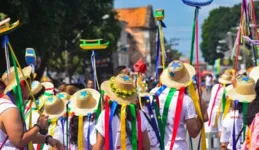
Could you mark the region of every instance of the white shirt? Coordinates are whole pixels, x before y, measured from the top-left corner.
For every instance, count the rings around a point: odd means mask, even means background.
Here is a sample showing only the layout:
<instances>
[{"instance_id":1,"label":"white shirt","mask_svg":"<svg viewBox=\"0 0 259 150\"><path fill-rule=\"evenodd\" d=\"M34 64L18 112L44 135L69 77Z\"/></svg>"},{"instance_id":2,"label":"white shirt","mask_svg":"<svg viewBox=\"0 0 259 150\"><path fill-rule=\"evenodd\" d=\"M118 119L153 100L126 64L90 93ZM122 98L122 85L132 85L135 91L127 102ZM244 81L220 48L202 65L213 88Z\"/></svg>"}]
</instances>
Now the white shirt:
<instances>
[{"instance_id":1,"label":"white shirt","mask_svg":"<svg viewBox=\"0 0 259 150\"><path fill-rule=\"evenodd\" d=\"M218 92L218 95L217 93L218 87L219 89L220 84L215 84L212 89L211 94L211 95L207 111L209 118L210 116L212 117L208 119L212 121L211 122L210 126L212 131L217 131L217 129L213 129L213 127L216 122L216 116L218 112L218 109L220 109L220 112L223 112L221 108L220 108L223 94L224 92L224 88L222 87L221 86ZM216 96L215 103L214 107L213 107L214 100L214 99ZM211 113L211 109L212 110L212 115ZM220 119L221 119L221 117L217 118ZM212 108L212 106L213 108L213 111ZM221 128L220 126L219 128Z\"/></svg>"},{"instance_id":2,"label":"white shirt","mask_svg":"<svg viewBox=\"0 0 259 150\"><path fill-rule=\"evenodd\" d=\"M160 147L159 148L160 144L158 140L155 132L151 124L148 122L147 125L147 130L149 138L151 148L149 149L154 150L158 150ZM149 120L151 120L150 115L149 115L147 106L143 106L142 110L147 116ZM155 112L153 110L154 117L156 118L155 116ZM158 129L159 131L157 120L156 123Z\"/></svg>"},{"instance_id":3,"label":"white shirt","mask_svg":"<svg viewBox=\"0 0 259 150\"><path fill-rule=\"evenodd\" d=\"M112 130L113 146L115 150L120 150L121 148L120 138L121 138L120 120L117 115L115 115L112 120L112 124L109 126L112 126ZM104 119L105 115L105 110L103 110L100 115L97 122L96 126L96 130L105 138L105 123ZM147 131L147 124L148 122L145 117L143 113L143 112L140 111L141 121L141 130L143 133L146 129ZM132 148L131 140L130 142L129 139L130 138L126 138L126 148L129 150L133 149ZM131 129L131 122L128 121L130 127ZM138 128L137 129L138 131Z\"/></svg>"},{"instance_id":4,"label":"white shirt","mask_svg":"<svg viewBox=\"0 0 259 150\"><path fill-rule=\"evenodd\" d=\"M230 111L222 121L222 130L221 139L221 143L229 143L227 147L228 149L232 149L233 144L233 140L232 136L233 132L233 128L234 118L236 118L235 121L235 137L237 140L238 135L242 128L243 121L242 118L242 114L239 114L238 110L237 112L236 110L234 115L234 111ZM237 143L237 150L241 150L242 149L242 145L241 145L240 141L244 141L242 139L242 135L241 135Z\"/></svg>"},{"instance_id":5,"label":"white shirt","mask_svg":"<svg viewBox=\"0 0 259 150\"><path fill-rule=\"evenodd\" d=\"M185 95L183 99L182 111L181 116L180 122L178 127L178 131L176 137L174 145L173 150L187 150L188 148L186 140L186 136L185 121L189 119L191 119L197 117L197 116L194 105L192 100L189 96ZM175 112L179 92L177 91L176 91L173 97L170 105L167 119L167 123L166 128L164 140L166 150L170 148L171 141L172 137L173 126L174 122ZM168 95L168 93L170 89L168 88L167 88L160 94L159 98L160 104L160 112L161 116L162 116L166 99ZM155 93L159 88L156 88L152 90L151 93Z\"/></svg>"},{"instance_id":6,"label":"white shirt","mask_svg":"<svg viewBox=\"0 0 259 150\"><path fill-rule=\"evenodd\" d=\"M212 83L211 84L212 79L213 78L207 75L205 79L205 84L206 86L210 86Z\"/></svg>"}]
</instances>

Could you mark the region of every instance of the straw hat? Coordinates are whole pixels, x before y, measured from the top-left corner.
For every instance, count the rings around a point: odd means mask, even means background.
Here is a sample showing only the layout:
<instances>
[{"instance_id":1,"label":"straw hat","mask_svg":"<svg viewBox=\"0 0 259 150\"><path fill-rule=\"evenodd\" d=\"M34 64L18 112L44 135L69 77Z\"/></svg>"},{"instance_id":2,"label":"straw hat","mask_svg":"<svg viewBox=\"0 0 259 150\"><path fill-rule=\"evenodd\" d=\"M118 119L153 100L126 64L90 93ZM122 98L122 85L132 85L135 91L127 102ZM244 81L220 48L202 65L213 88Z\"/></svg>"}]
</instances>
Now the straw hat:
<instances>
[{"instance_id":1,"label":"straw hat","mask_svg":"<svg viewBox=\"0 0 259 150\"><path fill-rule=\"evenodd\" d=\"M255 67L254 67L249 74L250 77L254 79L254 80L256 83L259 78L259 66Z\"/></svg>"},{"instance_id":2,"label":"straw hat","mask_svg":"<svg viewBox=\"0 0 259 150\"><path fill-rule=\"evenodd\" d=\"M228 93L228 96L233 100L237 100L241 102L248 101L248 102L252 102L255 98L256 94L255 87L255 83L253 79L248 77L249 76L238 76L236 80L237 81L236 84L235 88L231 89Z\"/></svg>"},{"instance_id":3,"label":"straw hat","mask_svg":"<svg viewBox=\"0 0 259 150\"><path fill-rule=\"evenodd\" d=\"M129 76L124 74L120 74L115 77L113 77L109 80L108 81L104 81L101 85L101 89L104 90L105 94L109 96L111 100L117 101L120 104L124 104L128 105L135 102L137 98L137 95L136 90L134 87L132 78Z\"/></svg>"},{"instance_id":4,"label":"straw hat","mask_svg":"<svg viewBox=\"0 0 259 150\"><path fill-rule=\"evenodd\" d=\"M43 114L49 116L49 120L50 119L58 118L62 116L66 113L66 103L62 100L60 99L56 96L51 96L47 98L44 106L44 110Z\"/></svg>"},{"instance_id":5,"label":"straw hat","mask_svg":"<svg viewBox=\"0 0 259 150\"><path fill-rule=\"evenodd\" d=\"M58 98L66 102L67 103L70 99L71 96L67 93L65 92L60 92L62 93L58 93L57 96Z\"/></svg>"},{"instance_id":6,"label":"straw hat","mask_svg":"<svg viewBox=\"0 0 259 150\"><path fill-rule=\"evenodd\" d=\"M233 74L233 73L230 69L228 70L227 70L222 74L218 80L221 84L230 84L232 80Z\"/></svg>"},{"instance_id":7,"label":"straw hat","mask_svg":"<svg viewBox=\"0 0 259 150\"><path fill-rule=\"evenodd\" d=\"M43 89L44 91L44 88L42 84L38 81L34 80L31 85L31 91L34 96L41 92Z\"/></svg>"},{"instance_id":8,"label":"straw hat","mask_svg":"<svg viewBox=\"0 0 259 150\"><path fill-rule=\"evenodd\" d=\"M82 115L85 116L89 113L92 113L97 109L100 96L100 93L97 91L96 90L87 88L88 89L83 89L79 91L76 92L71 98L70 103L71 111L75 113L76 116Z\"/></svg>"},{"instance_id":9,"label":"straw hat","mask_svg":"<svg viewBox=\"0 0 259 150\"><path fill-rule=\"evenodd\" d=\"M27 79L28 77L29 79L32 72L32 67L30 66L28 66L22 69L22 70L18 68L18 77L20 81ZM6 93L10 91L16 86L17 86L17 82L15 76L15 71L14 71L10 72L10 74L9 79L6 85L6 87L4 93ZM22 71L24 75L24 77L23 76L21 72ZM25 77L25 79L24 78Z\"/></svg>"},{"instance_id":10,"label":"straw hat","mask_svg":"<svg viewBox=\"0 0 259 150\"><path fill-rule=\"evenodd\" d=\"M179 89L182 87L186 87L192 80L193 76L197 73L196 72L194 68L194 67L189 64L185 63L180 62L182 61L174 60L176 61L172 61L168 66L162 73L160 77L160 82L161 80L162 84L166 85L167 87Z\"/></svg>"},{"instance_id":11,"label":"straw hat","mask_svg":"<svg viewBox=\"0 0 259 150\"><path fill-rule=\"evenodd\" d=\"M11 77L10 76L12 75L12 78L15 77L14 74L15 76L14 71L14 67L12 67L14 66L10 67L9 72L9 74L7 69L3 74L1 78L5 85L7 85L9 81L9 80ZM19 68L17 68L18 72L21 72L21 69Z\"/></svg>"}]
</instances>

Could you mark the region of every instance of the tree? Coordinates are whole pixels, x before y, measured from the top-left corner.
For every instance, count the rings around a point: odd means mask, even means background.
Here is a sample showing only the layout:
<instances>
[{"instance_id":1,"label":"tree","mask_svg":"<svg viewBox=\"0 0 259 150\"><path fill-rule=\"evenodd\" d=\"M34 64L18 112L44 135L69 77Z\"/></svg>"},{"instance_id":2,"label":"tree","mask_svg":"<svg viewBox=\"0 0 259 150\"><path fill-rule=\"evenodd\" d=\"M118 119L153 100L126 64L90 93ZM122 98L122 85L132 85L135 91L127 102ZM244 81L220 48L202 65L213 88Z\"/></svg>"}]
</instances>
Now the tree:
<instances>
[{"instance_id":1,"label":"tree","mask_svg":"<svg viewBox=\"0 0 259 150\"><path fill-rule=\"evenodd\" d=\"M0 8L1 12L8 15L13 20L19 18L21 22L20 27L15 31L9 34L10 40L21 64L24 64L24 51L26 47L31 47L35 48L37 55L41 57L41 63L37 72L39 80L48 64L53 69L60 71L64 70L64 51L67 50L72 61L70 62L72 70L70 70L70 76L75 71L80 71L77 66L82 66L82 59L91 56L89 52L80 51L78 38L74 42L75 37L79 34L81 35L79 38L93 39L94 38L102 38L111 42L111 47L105 52L109 52L115 48L120 32L120 26L115 13L113 10L113 0L79 0L75 1L67 0L50 0L52 1L42 0L37 1L31 0L12 0L8 1L0 1ZM104 21L101 17L108 14L109 18ZM3 51L0 53L1 60L5 60L4 58ZM3 62L0 69L0 70L4 70L5 66ZM59 61L62 65L54 63Z\"/></svg>"},{"instance_id":2,"label":"tree","mask_svg":"<svg viewBox=\"0 0 259 150\"><path fill-rule=\"evenodd\" d=\"M165 39L164 38L165 45L165 49L167 56L167 63L169 63L173 60L179 60L179 59L182 55L183 54L176 49L172 47L175 45L175 41L174 39L170 39L169 41Z\"/></svg>"}]
</instances>

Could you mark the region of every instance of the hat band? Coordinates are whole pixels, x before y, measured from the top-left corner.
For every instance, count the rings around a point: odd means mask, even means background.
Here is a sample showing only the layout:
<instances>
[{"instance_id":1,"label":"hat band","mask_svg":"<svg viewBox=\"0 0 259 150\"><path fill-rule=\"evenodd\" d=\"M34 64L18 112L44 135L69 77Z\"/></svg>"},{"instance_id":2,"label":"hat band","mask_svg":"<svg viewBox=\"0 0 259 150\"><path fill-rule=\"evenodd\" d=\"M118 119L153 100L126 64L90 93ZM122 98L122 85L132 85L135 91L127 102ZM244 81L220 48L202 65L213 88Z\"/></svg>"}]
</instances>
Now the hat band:
<instances>
[{"instance_id":1,"label":"hat band","mask_svg":"<svg viewBox=\"0 0 259 150\"><path fill-rule=\"evenodd\" d=\"M115 83L114 85L114 80L112 77L110 80L110 87L112 90L112 92L116 94L116 96L124 98L127 98L135 94L136 93L136 89L134 88L130 90L122 90L116 87Z\"/></svg>"}]
</instances>

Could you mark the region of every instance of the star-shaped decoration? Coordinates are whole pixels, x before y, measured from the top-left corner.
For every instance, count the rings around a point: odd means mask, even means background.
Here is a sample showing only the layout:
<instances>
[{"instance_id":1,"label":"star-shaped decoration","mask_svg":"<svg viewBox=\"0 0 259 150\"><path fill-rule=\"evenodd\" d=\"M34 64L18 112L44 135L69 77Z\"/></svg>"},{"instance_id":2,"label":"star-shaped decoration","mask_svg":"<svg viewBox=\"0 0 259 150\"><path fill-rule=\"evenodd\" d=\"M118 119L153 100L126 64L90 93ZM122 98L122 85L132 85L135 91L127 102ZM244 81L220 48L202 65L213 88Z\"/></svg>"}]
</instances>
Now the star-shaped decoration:
<instances>
[{"instance_id":1,"label":"star-shaped decoration","mask_svg":"<svg viewBox=\"0 0 259 150\"><path fill-rule=\"evenodd\" d=\"M170 71L170 76L173 77L175 77L175 73L171 72Z\"/></svg>"},{"instance_id":2,"label":"star-shaped decoration","mask_svg":"<svg viewBox=\"0 0 259 150\"><path fill-rule=\"evenodd\" d=\"M130 81L130 77L129 77L125 75L123 75L122 78L124 81Z\"/></svg>"},{"instance_id":3,"label":"star-shaped decoration","mask_svg":"<svg viewBox=\"0 0 259 150\"><path fill-rule=\"evenodd\" d=\"M248 82L249 81L249 77L243 77L242 80Z\"/></svg>"},{"instance_id":4,"label":"star-shaped decoration","mask_svg":"<svg viewBox=\"0 0 259 150\"><path fill-rule=\"evenodd\" d=\"M60 93L62 94L58 94L58 98L63 99L64 98L64 94Z\"/></svg>"},{"instance_id":5,"label":"star-shaped decoration","mask_svg":"<svg viewBox=\"0 0 259 150\"><path fill-rule=\"evenodd\" d=\"M88 93L87 91L82 91L81 93L80 91L80 96L85 97L89 94Z\"/></svg>"},{"instance_id":6,"label":"star-shaped decoration","mask_svg":"<svg viewBox=\"0 0 259 150\"><path fill-rule=\"evenodd\" d=\"M180 62L172 62L172 65L171 66L173 69L174 70L181 67Z\"/></svg>"},{"instance_id":7,"label":"star-shaped decoration","mask_svg":"<svg viewBox=\"0 0 259 150\"><path fill-rule=\"evenodd\" d=\"M50 102L54 101L53 100L53 97L49 97L48 100Z\"/></svg>"}]
</instances>

